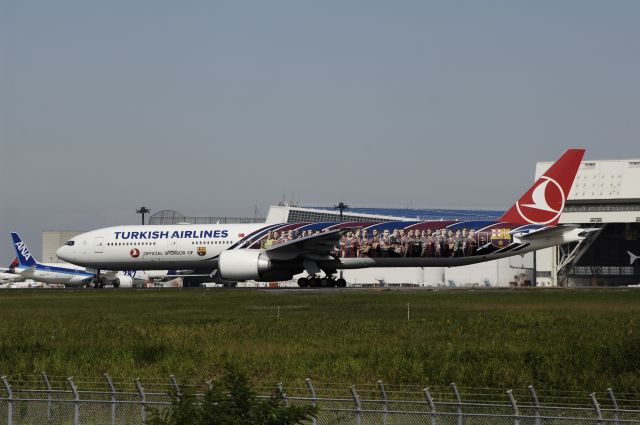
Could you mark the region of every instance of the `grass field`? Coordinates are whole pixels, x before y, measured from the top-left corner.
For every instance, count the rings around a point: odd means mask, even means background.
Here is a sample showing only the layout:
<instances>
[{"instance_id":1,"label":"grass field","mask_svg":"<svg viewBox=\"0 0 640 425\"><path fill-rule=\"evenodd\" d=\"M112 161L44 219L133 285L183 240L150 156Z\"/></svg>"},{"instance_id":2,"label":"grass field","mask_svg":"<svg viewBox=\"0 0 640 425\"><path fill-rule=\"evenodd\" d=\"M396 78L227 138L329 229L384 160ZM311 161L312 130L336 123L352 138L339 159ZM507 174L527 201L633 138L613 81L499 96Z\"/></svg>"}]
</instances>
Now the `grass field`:
<instances>
[{"instance_id":1,"label":"grass field","mask_svg":"<svg viewBox=\"0 0 640 425\"><path fill-rule=\"evenodd\" d=\"M539 389L588 390L601 391L611 386L618 392L638 393L640 386L640 290L369 291L353 290L334 292L219 290L75 290L0 290L0 373L15 377L46 371L52 375L98 378L105 371L120 377L165 377L172 373L182 379L204 379L218 376L221 364L228 358L239 361L254 380L265 382L299 382L308 376L316 382L371 384L380 379L392 385L446 385L453 380L461 386L476 387L523 388L532 383ZM410 306L411 319L407 321L407 302Z\"/></svg>"}]
</instances>

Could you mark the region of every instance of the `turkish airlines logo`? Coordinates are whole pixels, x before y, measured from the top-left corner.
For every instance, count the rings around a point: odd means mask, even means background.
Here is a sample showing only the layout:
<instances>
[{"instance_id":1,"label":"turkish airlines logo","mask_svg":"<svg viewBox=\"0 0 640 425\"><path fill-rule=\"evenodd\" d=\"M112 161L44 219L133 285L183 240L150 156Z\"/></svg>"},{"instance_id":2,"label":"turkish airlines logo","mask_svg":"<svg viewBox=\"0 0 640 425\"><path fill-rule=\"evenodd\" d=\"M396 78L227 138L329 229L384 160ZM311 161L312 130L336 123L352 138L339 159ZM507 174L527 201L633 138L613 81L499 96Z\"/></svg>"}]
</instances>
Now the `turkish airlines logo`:
<instances>
[{"instance_id":1,"label":"turkish airlines logo","mask_svg":"<svg viewBox=\"0 0 640 425\"><path fill-rule=\"evenodd\" d=\"M558 182L551 178L546 176L542 176L538 185L534 187L530 193L531 203L527 203L521 199L516 202L517 211L524 220L532 224L543 225L548 224L557 220L561 214L565 204L565 195L561 187Z\"/></svg>"},{"instance_id":2,"label":"turkish airlines logo","mask_svg":"<svg viewBox=\"0 0 640 425\"><path fill-rule=\"evenodd\" d=\"M134 248L130 250L130 256L134 258L136 258L140 255L140 251L136 248Z\"/></svg>"}]
</instances>

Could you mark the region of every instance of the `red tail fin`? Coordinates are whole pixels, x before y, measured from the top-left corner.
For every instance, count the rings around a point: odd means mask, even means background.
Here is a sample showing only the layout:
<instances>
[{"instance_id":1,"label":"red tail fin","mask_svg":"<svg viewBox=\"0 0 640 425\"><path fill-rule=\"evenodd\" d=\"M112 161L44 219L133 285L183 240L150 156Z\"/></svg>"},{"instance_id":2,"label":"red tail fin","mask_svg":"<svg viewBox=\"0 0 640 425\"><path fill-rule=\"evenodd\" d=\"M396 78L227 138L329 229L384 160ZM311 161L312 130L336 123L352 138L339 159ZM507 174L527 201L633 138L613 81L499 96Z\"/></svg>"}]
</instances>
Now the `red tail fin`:
<instances>
[{"instance_id":1,"label":"red tail fin","mask_svg":"<svg viewBox=\"0 0 640 425\"><path fill-rule=\"evenodd\" d=\"M498 221L525 225L530 224L547 225L552 226L557 224L584 154L585 149L568 149L534 184Z\"/></svg>"}]
</instances>

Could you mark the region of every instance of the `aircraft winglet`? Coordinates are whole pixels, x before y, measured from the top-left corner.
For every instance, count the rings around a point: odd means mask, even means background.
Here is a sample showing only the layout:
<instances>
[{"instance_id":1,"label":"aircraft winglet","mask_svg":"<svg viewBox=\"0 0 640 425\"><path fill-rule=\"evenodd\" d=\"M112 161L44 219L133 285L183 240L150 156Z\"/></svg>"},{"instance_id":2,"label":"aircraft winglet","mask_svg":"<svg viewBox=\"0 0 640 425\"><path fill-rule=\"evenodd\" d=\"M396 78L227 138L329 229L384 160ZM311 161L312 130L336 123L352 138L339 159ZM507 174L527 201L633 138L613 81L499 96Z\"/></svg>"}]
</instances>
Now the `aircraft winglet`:
<instances>
[{"instance_id":1,"label":"aircraft winglet","mask_svg":"<svg viewBox=\"0 0 640 425\"><path fill-rule=\"evenodd\" d=\"M501 222L525 225L532 224L550 226L555 226L558 222L584 154L585 149L568 149L534 184L499 220Z\"/></svg>"}]
</instances>

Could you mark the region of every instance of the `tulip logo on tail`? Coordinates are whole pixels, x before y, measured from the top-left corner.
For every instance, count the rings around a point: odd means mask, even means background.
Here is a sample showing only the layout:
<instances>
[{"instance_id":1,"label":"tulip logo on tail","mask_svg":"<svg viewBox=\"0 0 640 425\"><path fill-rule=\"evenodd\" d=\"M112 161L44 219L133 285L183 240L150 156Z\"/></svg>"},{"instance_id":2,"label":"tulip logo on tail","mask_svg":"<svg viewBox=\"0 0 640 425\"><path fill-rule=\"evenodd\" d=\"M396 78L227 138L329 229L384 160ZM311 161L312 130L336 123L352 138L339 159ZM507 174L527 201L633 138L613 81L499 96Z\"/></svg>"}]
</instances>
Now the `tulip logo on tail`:
<instances>
[{"instance_id":1,"label":"tulip logo on tail","mask_svg":"<svg viewBox=\"0 0 640 425\"><path fill-rule=\"evenodd\" d=\"M130 250L130 256L134 258L136 258L140 255L140 251L136 248L134 248Z\"/></svg>"},{"instance_id":2,"label":"tulip logo on tail","mask_svg":"<svg viewBox=\"0 0 640 425\"><path fill-rule=\"evenodd\" d=\"M543 225L556 221L562 213L566 199L565 195L559 183L550 177L542 176L538 184L531 189L528 194L516 202L516 208L521 217L530 224Z\"/></svg>"}]
</instances>

